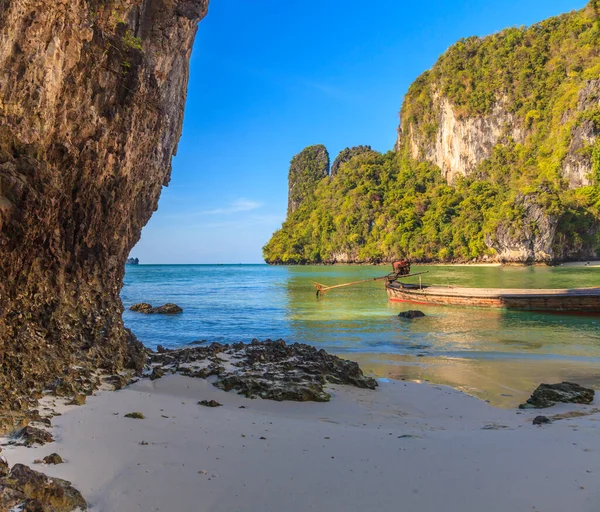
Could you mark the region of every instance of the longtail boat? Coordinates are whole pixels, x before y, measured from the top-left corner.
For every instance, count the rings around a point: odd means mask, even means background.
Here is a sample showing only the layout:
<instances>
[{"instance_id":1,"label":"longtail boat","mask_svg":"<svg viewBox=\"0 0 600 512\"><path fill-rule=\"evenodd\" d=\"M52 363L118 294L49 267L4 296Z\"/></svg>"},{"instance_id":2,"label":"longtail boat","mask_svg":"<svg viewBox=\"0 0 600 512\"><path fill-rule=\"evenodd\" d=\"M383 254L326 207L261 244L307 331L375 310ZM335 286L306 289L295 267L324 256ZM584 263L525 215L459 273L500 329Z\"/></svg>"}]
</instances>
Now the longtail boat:
<instances>
[{"instance_id":1,"label":"longtail boat","mask_svg":"<svg viewBox=\"0 0 600 512\"><path fill-rule=\"evenodd\" d=\"M390 301L430 305L441 305L471 307L500 308L527 311L563 312L581 314L600 314L600 287L565 289L514 289L492 288L473 288L453 286L439 286L423 285L421 276L428 272L411 273L410 262L404 261L393 262L393 272L385 276L331 286L315 283L317 290L317 298L324 296L329 290L385 279L385 287ZM400 280L414 276L419 276L419 284L407 284Z\"/></svg>"},{"instance_id":2,"label":"longtail boat","mask_svg":"<svg viewBox=\"0 0 600 512\"><path fill-rule=\"evenodd\" d=\"M469 288L453 286L430 286L418 284L407 284L395 279L387 279L386 288L390 301L434 305L441 305L496 308L527 311L564 312L590 314L600 314L600 287L592 288L564 289L506 289L484 288Z\"/></svg>"}]
</instances>

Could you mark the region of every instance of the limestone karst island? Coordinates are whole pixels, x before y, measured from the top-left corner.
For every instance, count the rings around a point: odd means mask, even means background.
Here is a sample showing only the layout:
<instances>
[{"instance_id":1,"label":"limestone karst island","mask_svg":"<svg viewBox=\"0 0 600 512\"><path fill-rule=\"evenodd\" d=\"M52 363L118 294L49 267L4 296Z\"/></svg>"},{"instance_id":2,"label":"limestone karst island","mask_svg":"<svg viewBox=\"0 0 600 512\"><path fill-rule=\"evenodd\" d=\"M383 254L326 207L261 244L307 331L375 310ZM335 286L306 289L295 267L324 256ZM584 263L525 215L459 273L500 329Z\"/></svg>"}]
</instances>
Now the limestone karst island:
<instances>
[{"instance_id":1,"label":"limestone karst island","mask_svg":"<svg viewBox=\"0 0 600 512\"><path fill-rule=\"evenodd\" d=\"M299 2L205 0L0 0L0 512L237 512L364 512L399 509L415 512L598 512L600 467L600 281L600 0L466 1L415 4L390 0Z\"/></svg>"}]
</instances>

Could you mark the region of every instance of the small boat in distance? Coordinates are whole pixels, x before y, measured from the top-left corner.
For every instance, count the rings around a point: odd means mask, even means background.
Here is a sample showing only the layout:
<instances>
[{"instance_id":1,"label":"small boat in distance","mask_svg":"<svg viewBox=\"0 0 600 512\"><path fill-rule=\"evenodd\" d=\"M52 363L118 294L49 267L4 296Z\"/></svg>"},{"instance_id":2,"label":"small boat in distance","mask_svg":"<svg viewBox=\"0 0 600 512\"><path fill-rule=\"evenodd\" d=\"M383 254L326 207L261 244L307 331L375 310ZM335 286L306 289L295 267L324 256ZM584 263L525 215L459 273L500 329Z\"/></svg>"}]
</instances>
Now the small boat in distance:
<instances>
[{"instance_id":1,"label":"small boat in distance","mask_svg":"<svg viewBox=\"0 0 600 512\"><path fill-rule=\"evenodd\" d=\"M600 287L572 289L508 289L486 288L471 288L452 286L430 286L418 284L409 284L403 283L396 279L387 279L385 285L390 301L432 305L441 305L475 307L498 308L527 311L556 312L564 312L582 314L600 314Z\"/></svg>"}]
</instances>

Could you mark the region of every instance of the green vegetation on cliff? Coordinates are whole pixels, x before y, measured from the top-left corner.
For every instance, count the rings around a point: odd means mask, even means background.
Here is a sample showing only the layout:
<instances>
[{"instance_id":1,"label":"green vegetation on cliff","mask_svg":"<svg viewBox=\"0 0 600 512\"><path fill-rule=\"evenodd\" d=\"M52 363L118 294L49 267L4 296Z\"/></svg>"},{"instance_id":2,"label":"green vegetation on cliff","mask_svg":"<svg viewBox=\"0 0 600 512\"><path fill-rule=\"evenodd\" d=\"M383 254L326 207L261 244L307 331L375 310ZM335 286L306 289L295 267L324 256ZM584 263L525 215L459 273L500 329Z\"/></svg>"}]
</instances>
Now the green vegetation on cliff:
<instances>
[{"instance_id":1,"label":"green vegetation on cliff","mask_svg":"<svg viewBox=\"0 0 600 512\"><path fill-rule=\"evenodd\" d=\"M472 37L459 41L444 54L431 70L421 75L409 89L402 108L400 134L396 152L381 154L361 149L342 152L336 171L312 184L313 193L306 195L264 248L264 257L268 263L377 262L403 257L424 261L462 261L485 258L510 259L517 252L522 260L555 260L589 258L600 251L600 28L597 6L592 2L585 9L553 18L527 28L512 28L485 38ZM449 185L429 155L436 154L435 144L446 144L448 133L440 131L443 118L440 97L449 102L456 120L491 120L500 107L505 122L495 143L478 158L476 168L461 170Z\"/></svg>"}]
</instances>

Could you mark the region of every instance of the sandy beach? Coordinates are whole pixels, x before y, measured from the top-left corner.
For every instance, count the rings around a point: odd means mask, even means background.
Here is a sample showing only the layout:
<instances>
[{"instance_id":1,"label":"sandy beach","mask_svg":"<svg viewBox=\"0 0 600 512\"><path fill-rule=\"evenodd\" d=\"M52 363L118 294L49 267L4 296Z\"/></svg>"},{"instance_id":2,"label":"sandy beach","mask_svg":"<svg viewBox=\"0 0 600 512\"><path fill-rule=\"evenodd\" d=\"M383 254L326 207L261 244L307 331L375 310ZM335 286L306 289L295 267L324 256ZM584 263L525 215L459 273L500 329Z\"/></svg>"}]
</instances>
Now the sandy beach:
<instances>
[{"instance_id":1,"label":"sandy beach","mask_svg":"<svg viewBox=\"0 0 600 512\"><path fill-rule=\"evenodd\" d=\"M142 380L118 392L102 391L90 397L84 406L70 407L52 421L55 442L38 448L4 447L3 453L11 464L23 462L54 477L69 479L83 494L93 512L178 511L361 511L401 509L413 512L440 510L454 512L597 511L600 495L597 483L600 472L600 417L598 400L590 406L560 405L541 411L502 410L451 388L398 381L382 382L377 391L331 385L331 403L304 403L251 400L214 388L208 381L175 375L154 381ZM537 414L551 415L574 411L586 414L539 427L531 424ZM67 461L55 467L32 462L56 451ZM224 406L212 408L197 405L197 401L215 399ZM140 411L146 419L124 418L124 414Z\"/></svg>"}]
</instances>

